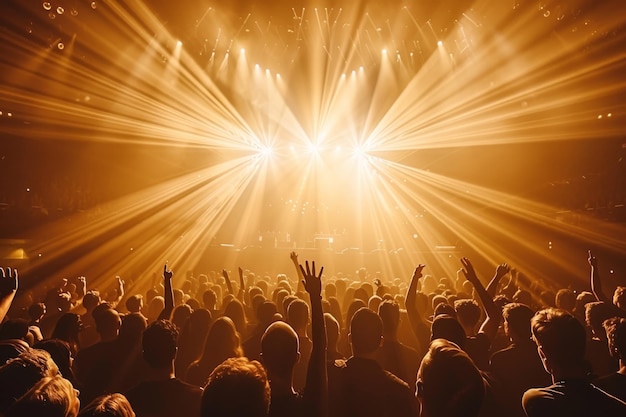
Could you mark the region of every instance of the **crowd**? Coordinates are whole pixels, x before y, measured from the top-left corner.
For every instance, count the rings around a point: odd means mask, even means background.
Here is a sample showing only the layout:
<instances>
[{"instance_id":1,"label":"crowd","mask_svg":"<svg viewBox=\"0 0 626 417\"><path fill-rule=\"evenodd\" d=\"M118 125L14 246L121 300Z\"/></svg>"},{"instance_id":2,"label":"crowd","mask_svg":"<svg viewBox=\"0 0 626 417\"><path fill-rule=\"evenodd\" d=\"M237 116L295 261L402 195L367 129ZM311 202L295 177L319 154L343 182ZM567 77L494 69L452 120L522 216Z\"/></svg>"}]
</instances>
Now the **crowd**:
<instances>
[{"instance_id":1,"label":"crowd","mask_svg":"<svg viewBox=\"0 0 626 417\"><path fill-rule=\"evenodd\" d=\"M293 273L267 278L239 268L238 279L232 280L227 270L178 280L165 264L160 285L143 294L126 294L121 278L106 297L81 277L69 285L67 281L27 307L13 303L20 284L17 269L0 269L0 416L29 416L71 417L82 416L278 417L287 416L328 417L395 416L626 416L626 287L617 287L612 300L604 294L595 256L589 252L590 290L578 293L568 289L538 293L523 285L519 272L501 263L485 287L469 259L462 257L458 277L437 279L425 274L426 265L418 264L408 284L359 269L354 276L327 276L312 262L301 263L292 251Z\"/></svg>"}]
</instances>

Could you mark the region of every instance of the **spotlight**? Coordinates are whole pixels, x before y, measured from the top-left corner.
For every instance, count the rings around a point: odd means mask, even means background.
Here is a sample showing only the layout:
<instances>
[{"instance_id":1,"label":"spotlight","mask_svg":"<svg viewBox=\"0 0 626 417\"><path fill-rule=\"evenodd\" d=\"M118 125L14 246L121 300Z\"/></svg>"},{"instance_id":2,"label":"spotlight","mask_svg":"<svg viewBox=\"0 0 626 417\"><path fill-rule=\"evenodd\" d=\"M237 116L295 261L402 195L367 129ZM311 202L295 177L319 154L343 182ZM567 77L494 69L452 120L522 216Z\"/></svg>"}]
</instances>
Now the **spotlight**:
<instances>
[{"instance_id":1,"label":"spotlight","mask_svg":"<svg viewBox=\"0 0 626 417\"><path fill-rule=\"evenodd\" d=\"M311 154L318 155L319 155L320 149L319 150L319 145L313 143L309 143L308 146L308 150Z\"/></svg>"},{"instance_id":2,"label":"spotlight","mask_svg":"<svg viewBox=\"0 0 626 417\"><path fill-rule=\"evenodd\" d=\"M353 151L353 155L360 160L366 160L367 156L366 150L361 146L357 146Z\"/></svg>"},{"instance_id":3,"label":"spotlight","mask_svg":"<svg viewBox=\"0 0 626 417\"><path fill-rule=\"evenodd\" d=\"M259 151L259 154L264 157L269 157L272 155L273 151L271 146L262 146Z\"/></svg>"},{"instance_id":4,"label":"spotlight","mask_svg":"<svg viewBox=\"0 0 626 417\"><path fill-rule=\"evenodd\" d=\"M440 39L437 43L437 44L439 47L443 46L443 43Z\"/></svg>"}]
</instances>

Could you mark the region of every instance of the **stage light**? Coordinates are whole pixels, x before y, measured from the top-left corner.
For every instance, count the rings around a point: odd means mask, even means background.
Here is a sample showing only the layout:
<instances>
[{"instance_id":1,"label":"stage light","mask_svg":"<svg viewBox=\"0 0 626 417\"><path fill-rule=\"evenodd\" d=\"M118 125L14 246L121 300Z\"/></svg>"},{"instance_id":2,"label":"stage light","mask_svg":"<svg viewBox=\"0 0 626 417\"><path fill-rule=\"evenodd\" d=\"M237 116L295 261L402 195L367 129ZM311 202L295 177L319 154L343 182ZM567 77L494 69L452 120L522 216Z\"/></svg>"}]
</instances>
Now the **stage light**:
<instances>
[{"instance_id":1,"label":"stage light","mask_svg":"<svg viewBox=\"0 0 626 417\"><path fill-rule=\"evenodd\" d=\"M308 151L312 154L317 155L319 155L320 149L318 144L310 143L309 143L307 147Z\"/></svg>"},{"instance_id":2,"label":"stage light","mask_svg":"<svg viewBox=\"0 0 626 417\"><path fill-rule=\"evenodd\" d=\"M273 150L271 146L262 146L259 153L263 156L265 157L269 157L273 154Z\"/></svg>"},{"instance_id":3,"label":"stage light","mask_svg":"<svg viewBox=\"0 0 626 417\"><path fill-rule=\"evenodd\" d=\"M440 39L437 43L437 44L439 47L443 46L443 43Z\"/></svg>"}]
</instances>

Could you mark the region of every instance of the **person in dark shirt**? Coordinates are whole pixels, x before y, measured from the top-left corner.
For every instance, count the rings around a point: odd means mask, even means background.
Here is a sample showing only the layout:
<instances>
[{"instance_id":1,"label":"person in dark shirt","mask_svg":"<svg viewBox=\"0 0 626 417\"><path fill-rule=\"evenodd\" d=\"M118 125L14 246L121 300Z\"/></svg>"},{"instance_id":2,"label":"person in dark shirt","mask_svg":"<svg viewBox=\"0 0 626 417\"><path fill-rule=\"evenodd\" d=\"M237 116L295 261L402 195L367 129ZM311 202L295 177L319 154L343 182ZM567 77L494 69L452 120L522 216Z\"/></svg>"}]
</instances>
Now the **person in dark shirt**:
<instances>
[{"instance_id":1,"label":"person in dark shirt","mask_svg":"<svg viewBox=\"0 0 626 417\"><path fill-rule=\"evenodd\" d=\"M355 313L350 323L350 331L349 338L353 354L347 361L337 361L333 370L329 375L330 416L370 417L413 417L417 415L417 404L413 392L405 382L382 368L376 360L376 353L381 345L383 336L382 321L378 315L364 306Z\"/></svg>"},{"instance_id":2,"label":"person in dark shirt","mask_svg":"<svg viewBox=\"0 0 626 417\"><path fill-rule=\"evenodd\" d=\"M415 386L417 371L419 367L420 359L418 352L398 341L398 329L400 321L400 310L397 302L390 300L386 300L379 305L378 313L383 323L383 342L381 347L378 351L378 361L384 369L392 373L404 381L411 387Z\"/></svg>"},{"instance_id":3,"label":"person in dark shirt","mask_svg":"<svg viewBox=\"0 0 626 417\"><path fill-rule=\"evenodd\" d=\"M175 377L174 361L176 356L178 331L175 325L169 321L161 319L149 325L143 334L142 343L143 357L148 366L148 378L128 391L126 395L137 417L164 417L168 416L187 417L196 417L200 415L200 404L202 393L202 388L187 383Z\"/></svg>"},{"instance_id":4,"label":"person in dark shirt","mask_svg":"<svg viewBox=\"0 0 626 417\"><path fill-rule=\"evenodd\" d=\"M625 402L626 400L626 319L616 317L605 321L604 324L608 340L609 350L614 358L619 360L619 370L616 372L596 380L593 384Z\"/></svg>"},{"instance_id":5,"label":"person in dark shirt","mask_svg":"<svg viewBox=\"0 0 626 417\"><path fill-rule=\"evenodd\" d=\"M310 357L307 365L306 382L302 392L296 392L293 388L296 365L301 358L299 347L299 338L295 331L289 324L282 322L275 322L267 328L261 340L261 357L269 375L271 390L271 398L269 416L274 417L305 416L316 417L326 416L327 404L326 338L321 298L321 279L323 268L317 276L314 262L311 270L307 261L306 270L302 268L303 282L304 286L310 297L312 316L312 347Z\"/></svg>"},{"instance_id":6,"label":"person in dark shirt","mask_svg":"<svg viewBox=\"0 0 626 417\"><path fill-rule=\"evenodd\" d=\"M545 369L551 374L553 384L544 388L533 388L526 391L522 399L523 408L528 417L541 417L564 416L571 417L596 415L601 416L626 416L626 403L601 390L589 382L587 377L588 365L585 360L585 346L586 332L581 323L572 315L566 311L554 308L549 308L537 312L531 322L533 338L536 344Z\"/></svg>"},{"instance_id":7,"label":"person in dark shirt","mask_svg":"<svg viewBox=\"0 0 626 417\"><path fill-rule=\"evenodd\" d=\"M421 406L420 417L444 417L461 416L465 417L478 416L482 406L486 390L485 383L479 370L466 353L453 343L444 339L435 339L430 345L429 350L422 360L417 376L416 394Z\"/></svg>"},{"instance_id":8,"label":"person in dark shirt","mask_svg":"<svg viewBox=\"0 0 626 417\"><path fill-rule=\"evenodd\" d=\"M509 303L503 308L504 331L511 341L511 346L494 353L491 357L491 372L495 380L500 403L507 409L507 415L525 417L521 404L521 398L525 391L531 388L542 387L550 384L550 376L544 368L538 353L536 344L532 341L530 323L535 312L524 304L516 303Z\"/></svg>"}]
</instances>

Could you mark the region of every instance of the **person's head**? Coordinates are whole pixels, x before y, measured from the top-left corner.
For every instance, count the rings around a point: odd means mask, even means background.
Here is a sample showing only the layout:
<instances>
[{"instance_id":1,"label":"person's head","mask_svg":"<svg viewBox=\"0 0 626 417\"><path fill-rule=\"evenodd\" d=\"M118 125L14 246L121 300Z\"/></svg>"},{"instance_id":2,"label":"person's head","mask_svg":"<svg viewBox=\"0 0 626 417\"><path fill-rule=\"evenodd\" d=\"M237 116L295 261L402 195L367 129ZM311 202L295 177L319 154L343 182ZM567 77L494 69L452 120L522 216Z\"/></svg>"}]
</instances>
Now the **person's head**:
<instances>
[{"instance_id":1,"label":"person's head","mask_svg":"<svg viewBox=\"0 0 626 417\"><path fill-rule=\"evenodd\" d=\"M287 312L287 320L292 327L298 332L301 332L305 330L309 322L309 309L308 305L302 299L297 299L289 304Z\"/></svg>"},{"instance_id":2,"label":"person's head","mask_svg":"<svg viewBox=\"0 0 626 417\"><path fill-rule=\"evenodd\" d=\"M176 356L177 350L178 329L173 323L168 320L157 320L148 326L143 334L142 340L143 356L148 365L154 369L166 369L171 366Z\"/></svg>"},{"instance_id":3,"label":"person's head","mask_svg":"<svg viewBox=\"0 0 626 417\"><path fill-rule=\"evenodd\" d=\"M383 326L383 333L386 335L396 335L400 320L400 309L398 303L392 300L386 300L381 303L378 309L378 314L382 320Z\"/></svg>"},{"instance_id":4,"label":"person's head","mask_svg":"<svg viewBox=\"0 0 626 417\"><path fill-rule=\"evenodd\" d=\"M533 317L531 321L532 334L545 368L550 374L577 369L584 366L586 335L585 327L572 315L563 309L549 308L538 311Z\"/></svg>"},{"instance_id":5,"label":"person's head","mask_svg":"<svg viewBox=\"0 0 626 417\"><path fill-rule=\"evenodd\" d=\"M481 315L481 310L476 301L472 299L462 299L458 300L454 303L454 308L457 314L457 318L466 331L466 333L473 333L467 336L472 336L479 322Z\"/></svg>"},{"instance_id":6,"label":"person's head","mask_svg":"<svg viewBox=\"0 0 626 417\"><path fill-rule=\"evenodd\" d=\"M37 382L46 377L51 377L59 374L59 369L49 353L46 351L38 349L29 349L15 358L8 360L4 365L0 367L0 386L3 387L0 391L0 413L4 412L8 407L21 397L34 386Z\"/></svg>"},{"instance_id":7,"label":"person's head","mask_svg":"<svg viewBox=\"0 0 626 417\"><path fill-rule=\"evenodd\" d=\"M60 339L44 339L34 344L33 348L43 350L49 353L53 361L57 365L62 376L74 382L74 375L71 367L73 361L71 348L68 342Z\"/></svg>"},{"instance_id":8,"label":"person's head","mask_svg":"<svg viewBox=\"0 0 626 417\"><path fill-rule=\"evenodd\" d=\"M125 396L119 393L115 393L111 394L106 394L96 398L80 410L78 417L135 417L135 414L129 402Z\"/></svg>"},{"instance_id":9,"label":"person's head","mask_svg":"<svg viewBox=\"0 0 626 417\"><path fill-rule=\"evenodd\" d=\"M173 311L171 321L181 330L191 315L193 311L190 305L185 304L181 304L176 306Z\"/></svg>"},{"instance_id":10,"label":"person's head","mask_svg":"<svg viewBox=\"0 0 626 417\"><path fill-rule=\"evenodd\" d=\"M466 335L462 326L456 318L446 314L435 316L431 326L431 341L438 339L445 339L454 343L463 349L465 345Z\"/></svg>"},{"instance_id":11,"label":"person's head","mask_svg":"<svg viewBox=\"0 0 626 417\"><path fill-rule=\"evenodd\" d=\"M29 306L28 311L28 315L31 321L34 322L38 321L45 315L46 311L46 307L44 303L34 303Z\"/></svg>"},{"instance_id":12,"label":"person's head","mask_svg":"<svg viewBox=\"0 0 626 417\"><path fill-rule=\"evenodd\" d=\"M53 338L56 338L70 342L74 342L77 340L79 332L82 330L82 324L81 319L79 315L75 313L64 313L59 319L56 324L55 328L52 335Z\"/></svg>"},{"instance_id":13,"label":"person's head","mask_svg":"<svg viewBox=\"0 0 626 417\"><path fill-rule=\"evenodd\" d=\"M623 310L626 310L626 287L622 286L618 286L615 290L614 292L613 299L613 304Z\"/></svg>"},{"instance_id":14,"label":"person's head","mask_svg":"<svg viewBox=\"0 0 626 417\"><path fill-rule=\"evenodd\" d=\"M79 411L80 403L78 396L78 391L76 391L70 381L59 375L49 377L45 377L40 380L27 392L6 410L4 416L9 417L39 416L54 417L76 417Z\"/></svg>"},{"instance_id":15,"label":"person's head","mask_svg":"<svg viewBox=\"0 0 626 417\"><path fill-rule=\"evenodd\" d=\"M93 317L94 316L97 332L99 333L102 340L111 340L117 336L121 325L121 319L119 313L115 310L109 307L107 308L100 308L100 306L107 306L103 303L98 306L94 311Z\"/></svg>"},{"instance_id":16,"label":"person's head","mask_svg":"<svg viewBox=\"0 0 626 417\"><path fill-rule=\"evenodd\" d=\"M210 327L206 337L202 355L200 362L213 364L217 361L220 362L230 357L237 357L242 356L242 349L239 335L232 320L228 316L223 316L216 319Z\"/></svg>"},{"instance_id":17,"label":"person's head","mask_svg":"<svg viewBox=\"0 0 626 417\"><path fill-rule=\"evenodd\" d=\"M149 323L150 323L156 320L165 306L165 302L163 296L154 296L150 301L148 305L148 309L146 314Z\"/></svg>"},{"instance_id":18,"label":"person's head","mask_svg":"<svg viewBox=\"0 0 626 417\"><path fill-rule=\"evenodd\" d=\"M604 340L606 336L603 326L604 321L614 316L612 313L611 307L603 302L598 301L585 304L585 322L592 332L593 335Z\"/></svg>"},{"instance_id":19,"label":"person's head","mask_svg":"<svg viewBox=\"0 0 626 417\"><path fill-rule=\"evenodd\" d=\"M279 321L270 325L265 331L261 339L261 356L263 364L271 375L275 375L286 379L291 377L293 369L300 357L298 336L293 328L289 324Z\"/></svg>"},{"instance_id":20,"label":"person's head","mask_svg":"<svg viewBox=\"0 0 626 417\"><path fill-rule=\"evenodd\" d=\"M529 291L522 289L518 289L514 294L512 300L514 302L531 306L533 305L533 299L532 295Z\"/></svg>"},{"instance_id":21,"label":"person's head","mask_svg":"<svg viewBox=\"0 0 626 417\"><path fill-rule=\"evenodd\" d=\"M353 317L356 312L360 309L367 306L363 300L359 299L354 299L349 305L347 309L346 318L344 325L346 329L349 329L350 324Z\"/></svg>"},{"instance_id":22,"label":"person's head","mask_svg":"<svg viewBox=\"0 0 626 417\"><path fill-rule=\"evenodd\" d=\"M447 299L445 296L437 294L438 295L434 295L431 301L431 305L433 310L434 311L437 306L441 303L447 304Z\"/></svg>"},{"instance_id":23,"label":"person's head","mask_svg":"<svg viewBox=\"0 0 626 417\"><path fill-rule=\"evenodd\" d=\"M272 301L268 300L263 300L258 306L256 310L257 320L258 324L264 328L265 328L274 321L275 316L277 312L276 304Z\"/></svg>"},{"instance_id":24,"label":"person's head","mask_svg":"<svg viewBox=\"0 0 626 417\"><path fill-rule=\"evenodd\" d=\"M505 333L513 340L529 340L531 337L531 326L530 324L531 320L534 315L534 311L529 307L523 304L517 303L509 303L504 306L502 312L503 316Z\"/></svg>"},{"instance_id":25,"label":"person's head","mask_svg":"<svg viewBox=\"0 0 626 417\"><path fill-rule=\"evenodd\" d=\"M372 311L368 307L363 307L354 314L350 323L350 334L349 336L353 353L356 356L372 354L379 348L382 342L383 332L383 324L381 319L378 314Z\"/></svg>"},{"instance_id":26,"label":"person's head","mask_svg":"<svg viewBox=\"0 0 626 417\"><path fill-rule=\"evenodd\" d=\"M565 310L569 312L573 312L576 306L576 294L573 290L567 289L561 289L557 291L555 298L555 304L557 308Z\"/></svg>"},{"instance_id":27,"label":"person's head","mask_svg":"<svg viewBox=\"0 0 626 417\"><path fill-rule=\"evenodd\" d=\"M232 299L226 306L224 310L224 316L230 317L236 327L237 331L241 334L245 334L246 328L246 320L245 313L243 305L240 301L236 299Z\"/></svg>"},{"instance_id":28,"label":"person's head","mask_svg":"<svg viewBox=\"0 0 626 417\"><path fill-rule=\"evenodd\" d=\"M127 309L130 313L139 313L143 308L143 296L140 294L136 294L129 296L125 303L125 305Z\"/></svg>"},{"instance_id":29,"label":"person's head","mask_svg":"<svg viewBox=\"0 0 626 417\"><path fill-rule=\"evenodd\" d=\"M421 403L421 417L430 417L477 416L481 408L485 392L484 381L479 371L469 356L453 343L444 339L436 339L431 343L428 351L422 360L417 374L416 395Z\"/></svg>"},{"instance_id":30,"label":"person's head","mask_svg":"<svg viewBox=\"0 0 626 417\"><path fill-rule=\"evenodd\" d=\"M327 283L324 288L324 294L326 299L327 299L332 296L332 297L336 297L337 295L337 289L334 283Z\"/></svg>"},{"instance_id":31,"label":"person's head","mask_svg":"<svg viewBox=\"0 0 626 417\"><path fill-rule=\"evenodd\" d=\"M201 417L266 417L269 411L270 393L270 388L266 372L262 365L257 361L251 361L244 357L227 359L212 372L202 394L201 407Z\"/></svg>"},{"instance_id":32,"label":"person's head","mask_svg":"<svg viewBox=\"0 0 626 417\"><path fill-rule=\"evenodd\" d=\"M205 308L211 311L215 311L217 308L217 296L215 292L212 289L208 289L202 293L202 300L204 307Z\"/></svg>"},{"instance_id":33,"label":"person's head","mask_svg":"<svg viewBox=\"0 0 626 417\"><path fill-rule=\"evenodd\" d=\"M626 364L626 319L624 318L613 317L607 320L603 323L607 337L609 350L613 358L620 361L620 365Z\"/></svg>"},{"instance_id":34,"label":"person's head","mask_svg":"<svg viewBox=\"0 0 626 417\"><path fill-rule=\"evenodd\" d=\"M595 302L596 300L595 295L592 293L588 291L583 291L578 294L577 293L576 302L576 312L579 312L584 311L586 303Z\"/></svg>"},{"instance_id":35,"label":"person's head","mask_svg":"<svg viewBox=\"0 0 626 417\"><path fill-rule=\"evenodd\" d=\"M4 340L17 339L25 340L29 330L28 322L24 319L8 319L0 325L0 340Z\"/></svg>"},{"instance_id":36,"label":"person's head","mask_svg":"<svg viewBox=\"0 0 626 417\"><path fill-rule=\"evenodd\" d=\"M142 337L143 331L147 328L147 323L146 319L143 315L136 313L132 313L124 316L121 321L121 325L119 331L119 339L122 341L132 343L139 343Z\"/></svg>"}]
</instances>

